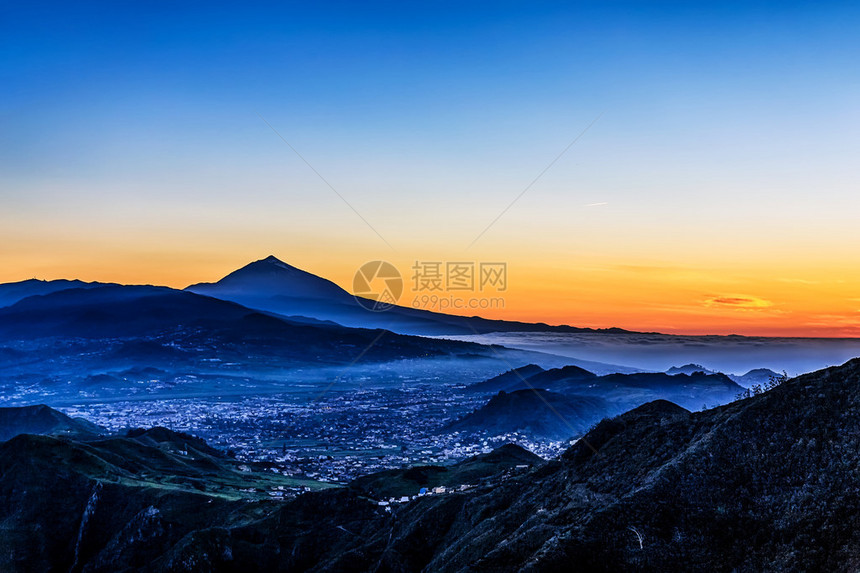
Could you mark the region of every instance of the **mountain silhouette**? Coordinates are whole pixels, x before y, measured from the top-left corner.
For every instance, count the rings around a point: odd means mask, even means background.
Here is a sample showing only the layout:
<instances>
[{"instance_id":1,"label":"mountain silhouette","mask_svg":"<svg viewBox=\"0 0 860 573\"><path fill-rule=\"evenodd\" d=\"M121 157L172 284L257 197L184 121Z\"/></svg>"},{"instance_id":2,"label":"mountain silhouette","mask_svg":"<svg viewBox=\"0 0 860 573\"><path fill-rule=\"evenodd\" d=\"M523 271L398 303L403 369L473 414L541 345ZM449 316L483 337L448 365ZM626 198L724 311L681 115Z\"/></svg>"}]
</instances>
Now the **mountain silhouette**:
<instances>
[{"instance_id":1,"label":"mountain silhouette","mask_svg":"<svg viewBox=\"0 0 860 573\"><path fill-rule=\"evenodd\" d=\"M318 365L348 363L358 359L367 362L471 353L490 356L492 351L475 343L420 338L384 331L345 327L341 325L292 321L282 316L247 308L236 303L165 287L108 285L84 289L75 288L27 298L0 310L0 342L29 345L29 354L13 353L1 357L15 364L43 353L52 357L54 366L74 366L80 371L98 372L109 366L126 369L143 365L168 370L184 364L200 368L201 359L215 357L259 368L258 364L273 367L312 363ZM63 374L64 370L54 370L45 374Z\"/></svg>"},{"instance_id":2,"label":"mountain silhouette","mask_svg":"<svg viewBox=\"0 0 860 573\"><path fill-rule=\"evenodd\" d=\"M392 305L383 312L373 312L375 301L364 300L360 303L353 295L330 281L292 266L271 255L234 271L215 283L200 283L186 287L187 291L238 303L248 307L275 313L289 317L304 317L324 321L331 321L345 326L367 328L383 328L403 334L432 335L456 334L465 335L490 332L523 331L591 332L595 330L564 326L551 326L541 323L528 323L459 316L404 306ZM401 304L410 304L410 300L400 300ZM608 329L618 333L620 329Z\"/></svg>"},{"instance_id":3,"label":"mountain silhouette","mask_svg":"<svg viewBox=\"0 0 860 573\"><path fill-rule=\"evenodd\" d=\"M229 274L215 283L201 283L189 286L186 290L212 296L218 294L217 298L224 298L228 296L243 298L323 299L327 298L343 302L354 301L353 296L332 282L292 266L271 255L263 259L253 262Z\"/></svg>"}]
</instances>

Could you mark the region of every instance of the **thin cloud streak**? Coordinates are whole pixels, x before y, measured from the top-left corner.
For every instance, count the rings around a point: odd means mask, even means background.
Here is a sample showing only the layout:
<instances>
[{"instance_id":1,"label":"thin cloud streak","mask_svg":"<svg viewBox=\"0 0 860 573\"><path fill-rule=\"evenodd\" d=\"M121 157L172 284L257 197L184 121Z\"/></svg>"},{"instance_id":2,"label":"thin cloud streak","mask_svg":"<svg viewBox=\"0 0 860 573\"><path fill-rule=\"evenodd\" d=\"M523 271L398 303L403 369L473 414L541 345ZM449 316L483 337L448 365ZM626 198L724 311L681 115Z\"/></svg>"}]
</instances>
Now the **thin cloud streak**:
<instances>
[{"instance_id":1,"label":"thin cloud streak","mask_svg":"<svg viewBox=\"0 0 860 573\"><path fill-rule=\"evenodd\" d=\"M757 297L746 295L719 295L708 297L705 301L705 306L712 307L724 307L740 309L762 309L770 307L774 305L771 301Z\"/></svg>"}]
</instances>

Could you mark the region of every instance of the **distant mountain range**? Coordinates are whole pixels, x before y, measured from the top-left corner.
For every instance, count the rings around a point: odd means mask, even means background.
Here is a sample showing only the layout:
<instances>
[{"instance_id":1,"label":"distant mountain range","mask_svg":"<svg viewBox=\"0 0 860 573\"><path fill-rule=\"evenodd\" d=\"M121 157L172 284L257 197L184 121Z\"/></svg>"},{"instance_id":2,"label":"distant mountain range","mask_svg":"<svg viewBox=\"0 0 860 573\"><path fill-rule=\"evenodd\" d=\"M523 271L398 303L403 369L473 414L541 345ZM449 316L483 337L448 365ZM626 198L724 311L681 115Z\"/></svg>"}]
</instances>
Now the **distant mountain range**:
<instances>
[{"instance_id":1,"label":"distant mountain range","mask_svg":"<svg viewBox=\"0 0 860 573\"><path fill-rule=\"evenodd\" d=\"M284 370L304 367L325 368L407 360L444 358L465 360L482 372L478 358L487 366L521 361L520 355L542 358L557 366L559 357L439 338L420 338L409 333L471 332L498 329L541 329L549 326L461 317L395 306L387 312L370 312L336 284L269 257L235 271L217 283L195 285L185 290L154 286L80 282L75 280L31 281L0 285L0 393L17 403L25 396L50 394L55 399L85 396L114 397L138 393L166 392L178 384L188 391L240 392L285 383ZM458 369L451 363L445 373Z\"/></svg>"},{"instance_id":2,"label":"distant mountain range","mask_svg":"<svg viewBox=\"0 0 860 573\"><path fill-rule=\"evenodd\" d=\"M394 306L383 312L375 312L358 302L354 296L330 281L289 265L272 255L231 273L216 283L202 283L189 286L188 291L238 303L248 307L292 317L305 317L317 320L330 321L346 326L368 328L382 328L404 334L430 335L461 334L513 331L597 332L592 329L566 326L550 326L546 324L483 319L479 317L465 317L400 306ZM611 332L624 332L619 329L607 329Z\"/></svg>"},{"instance_id":3,"label":"distant mountain range","mask_svg":"<svg viewBox=\"0 0 860 573\"><path fill-rule=\"evenodd\" d=\"M763 386L775 379L780 379L787 376L766 368L756 368L742 375L736 376L729 376L738 384L747 388L757 385Z\"/></svg>"},{"instance_id":4,"label":"distant mountain range","mask_svg":"<svg viewBox=\"0 0 860 573\"><path fill-rule=\"evenodd\" d=\"M402 306L394 306L383 312L371 312L352 295L331 281L291 266L272 255L240 268L214 283L199 283L185 288L187 292L236 303L264 314L277 315L294 324L339 325L354 328L385 329L401 334L448 337L467 337L471 341L554 354L570 358L569 362L598 373L621 372L628 373L666 367L662 362L667 354L689 356L695 351L697 360L707 357L723 364L722 372L734 372L741 368L728 367L725 363L742 363L744 369L752 368L747 351L749 344L761 345L761 363L802 372L806 363L823 364L840 362L856 354L856 344L849 340L804 340L708 336L698 337L637 333L615 328L595 329L458 316ZM77 289L96 289L111 285L70 280L42 281L33 279L16 283L0 284L0 310L30 297ZM759 367L745 375L729 375L744 387L764 383L776 373L759 372ZM689 364L672 373L692 373L694 369L709 370L696 364ZM10 350L0 348L0 358ZM737 359L738 353L743 353L744 360Z\"/></svg>"},{"instance_id":5,"label":"distant mountain range","mask_svg":"<svg viewBox=\"0 0 860 573\"><path fill-rule=\"evenodd\" d=\"M524 379L527 379L534 375L545 371L543 368L535 364L529 364L524 366L511 369L501 374L481 382L470 384L466 389L471 392L493 393L504 391L510 391L521 386Z\"/></svg>"},{"instance_id":6,"label":"distant mountain range","mask_svg":"<svg viewBox=\"0 0 860 573\"><path fill-rule=\"evenodd\" d=\"M279 316L247 308L235 303L165 287L108 285L82 289L75 288L27 298L0 310L0 340L16 341L53 339L87 341L116 340L120 347L113 353L122 352L122 341L146 341L153 350L160 349L168 361L179 360L187 348L197 349L201 347L217 348L226 355L237 353L245 356L263 352L275 355L280 362L313 360L318 363L346 363L355 359L359 351L367 347L366 360L375 360L436 355L441 353L477 351L482 347L476 344L421 338L364 329L342 327L338 325L298 323ZM375 338L381 338L376 344L370 345Z\"/></svg>"},{"instance_id":7,"label":"distant mountain range","mask_svg":"<svg viewBox=\"0 0 860 573\"><path fill-rule=\"evenodd\" d=\"M151 286L91 285L27 297L0 309L0 387L3 397L48 394L54 399L65 396L129 396L135 392L169 392L172 385L194 382L195 392L251 391L256 386L286 383L286 370L304 367L328 368L417 359L459 359L475 365L479 361L502 364L523 352L502 350L473 343L398 334L378 329L352 328L320 321L295 321L273 313L190 292Z\"/></svg>"},{"instance_id":8,"label":"distant mountain range","mask_svg":"<svg viewBox=\"0 0 860 573\"><path fill-rule=\"evenodd\" d=\"M600 376L574 365L546 370L534 363L505 372L489 379L469 385L465 389L468 393L495 394L482 407L450 424L446 429L474 434L501 435L518 432L536 440L563 440L579 437L602 418L617 414L655 400L673 401L695 411L706 405L724 404L737 398L745 389L721 373L704 373L699 366L673 369L674 374L662 373L611 374Z\"/></svg>"},{"instance_id":9,"label":"distant mountain range","mask_svg":"<svg viewBox=\"0 0 860 573\"><path fill-rule=\"evenodd\" d=\"M231 460L207 454L185 438L164 431L92 442L44 436L18 436L0 445L0 569L12 571L105 571L128 570L190 571L500 571L734 571L853 571L860 558L857 522L860 506L855 486L860 457L860 359L790 380L763 394L696 413L666 401L655 401L601 422L559 458L520 471L483 472L472 488L381 507L373 497L410 490L433 479L430 471L413 476L399 470L364 478L353 487L310 492L282 504L262 499L277 485L297 484L284 477L250 468L245 472Z\"/></svg>"},{"instance_id":10,"label":"distant mountain range","mask_svg":"<svg viewBox=\"0 0 860 573\"><path fill-rule=\"evenodd\" d=\"M725 374L739 385L748 388L757 384L762 386L773 379L780 378L780 374L772 370L765 368L757 368L749 371L741 375ZM720 374L719 372L708 369L701 365L692 363L677 367L672 367L665 372L670 375L681 374L686 374L690 375L698 373L711 374Z\"/></svg>"},{"instance_id":11,"label":"distant mountain range","mask_svg":"<svg viewBox=\"0 0 860 573\"><path fill-rule=\"evenodd\" d=\"M666 371L667 374L672 375L682 374L691 375L697 373L712 374L716 374L716 371L710 370L699 364L690 363L679 367L677 366L673 366Z\"/></svg>"},{"instance_id":12,"label":"distant mountain range","mask_svg":"<svg viewBox=\"0 0 860 573\"><path fill-rule=\"evenodd\" d=\"M546 370L532 364L512 370L490 379L467 386L467 392L493 393L503 391L508 393L533 389L547 390L558 395L599 398L606 401L602 414L616 414L650 401L662 399L672 401L694 410L701 409L703 405L723 404L735 399L744 389L725 375L717 373L711 374L695 371L691 374L646 373L624 374L617 373L600 376L574 365Z\"/></svg>"},{"instance_id":13,"label":"distant mountain range","mask_svg":"<svg viewBox=\"0 0 860 573\"><path fill-rule=\"evenodd\" d=\"M89 283L78 280L54 280L50 281L31 279L20 282L0 284L0 308L14 304L25 298L32 296L36 296L49 294L63 290L93 288L106 285L102 283L95 282Z\"/></svg>"},{"instance_id":14,"label":"distant mountain range","mask_svg":"<svg viewBox=\"0 0 860 573\"><path fill-rule=\"evenodd\" d=\"M306 366L323 367L414 359L449 357L521 364L520 356L533 353L506 350L440 338L422 338L393 332L447 333L513 331L597 332L584 329L469 318L400 307L383 312L370 312L336 284L291 266L272 256L237 270L216 283L194 285L183 291L165 287L34 280L0 286L0 389L30 388L53 392L64 382L63 393L82 385L95 395L117 396L128 391L154 391L142 383L154 379L163 385L187 382L187 373L201 380L217 378L222 387L245 383L250 372L256 378L275 378L285 369ZM690 364L677 370L689 373L689 378L669 378L664 374L648 378L599 378L585 367L605 373L632 369L571 359L564 361L581 365L545 372L535 364L496 380L489 380L469 389L491 393L537 387L559 393L604 397L624 408L656 398L672 399L691 409L723 402L741 390L707 371L710 378L696 374L702 367ZM738 378L746 387L772 375L771 371L757 370ZM559 364L559 360L543 354L545 366ZM630 400L618 402L614 396L625 392Z\"/></svg>"},{"instance_id":15,"label":"distant mountain range","mask_svg":"<svg viewBox=\"0 0 860 573\"><path fill-rule=\"evenodd\" d=\"M200 283L186 287L184 299L175 289L149 286L127 286L104 283L87 283L77 280L40 281L35 279L0 285L0 336L39 336L48 332L56 332L56 336L86 334L87 327L124 336L131 330L157 326L160 319L164 325L173 313L179 326L209 322L209 326L219 322L223 332L229 325L216 314L236 315L238 306L229 307L189 296L196 295L231 303L258 312L255 320L262 321L264 316L281 319L292 325L384 329L397 333L428 336L457 336L493 333L546 333L635 335L619 328L595 329L458 316L395 305L383 313L370 311L351 294L332 282L292 266L271 255L240 268L214 283ZM572 356L569 361L597 372L633 372L636 368L583 360ZM138 307L140 316L134 316L135 308L134 298L148 299L150 305L155 303L158 294L162 304L157 308ZM735 377L743 386L765 382L760 378L772 375L751 373L748 378ZM101 297L114 308L107 311L97 308ZM31 325L21 313L25 311L37 316ZM82 290L95 290L99 293L87 297ZM124 310L117 307L124 299L130 305ZM13 350L0 348L0 359ZM83 306L78 311L70 307L77 302ZM152 317L142 316L151 310L157 314ZM687 373L690 368L698 365L680 367ZM56 307L54 316L50 316L52 304ZM107 324L108 317L115 321L114 325ZM50 298L63 292L72 294ZM23 303L15 310L10 307Z\"/></svg>"}]
</instances>

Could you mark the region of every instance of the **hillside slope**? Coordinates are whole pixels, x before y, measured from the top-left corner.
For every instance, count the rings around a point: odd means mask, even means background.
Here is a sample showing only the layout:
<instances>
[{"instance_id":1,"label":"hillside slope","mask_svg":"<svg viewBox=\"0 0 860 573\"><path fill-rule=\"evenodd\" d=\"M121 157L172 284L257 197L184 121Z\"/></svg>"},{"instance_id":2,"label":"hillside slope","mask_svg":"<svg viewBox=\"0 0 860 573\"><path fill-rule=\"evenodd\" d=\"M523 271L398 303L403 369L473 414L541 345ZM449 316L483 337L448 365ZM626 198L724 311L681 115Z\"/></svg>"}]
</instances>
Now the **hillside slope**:
<instances>
[{"instance_id":1,"label":"hillside slope","mask_svg":"<svg viewBox=\"0 0 860 573\"><path fill-rule=\"evenodd\" d=\"M280 504L269 501L269 493L301 488L326 489L326 484L281 476L259 469L245 467L211 449L201 439L160 428L85 443L55 436L20 435L0 444L0 571L113 571L143 568L153 570L153 560L181 542L186 534L213 526L226 527L249 524L274 511Z\"/></svg>"},{"instance_id":2,"label":"hillside slope","mask_svg":"<svg viewBox=\"0 0 860 573\"><path fill-rule=\"evenodd\" d=\"M621 570L804 571L854 571L860 563L860 486L855 474L860 459L860 360L794 379L762 395L703 412L689 413L667 402L652 403L598 425L557 461L524 478L508 481L490 493L464 500L456 512L429 503L412 507L398 518L403 521L427 520L439 512L458 515L447 524L446 535L423 566L439 571L560 570L617 571ZM395 562L396 542L383 558ZM410 537L402 527L403 543Z\"/></svg>"},{"instance_id":3,"label":"hillside slope","mask_svg":"<svg viewBox=\"0 0 860 573\"><path fill-rule=\"evenodd\" d=\"M316 531L328 536L344 515L335 513L313 524L307 522L280 539L278 563L289 569L295 562L295 555L304 555L306 564L333 571L354 567L393 571L624 571L855 571L860 562L860 497L856 471L860 458L860 360L800 377L762 395L708 411L691 413L666 402L649 404L598 426L560 460L488 488L459 494L421 498L398 509L390 521L361 529L361 536L334 533L336 551L314 552L308 544ZM295 516L296 507L284 507L283 520ZM321 499L312 503L321 510L330 504ZM254 525L263 530L276 527L273 522Z\"/></svg>"},{"instance_id":4,"label":"hillside slope","mask_svg":"<svg viewBox=\"0 0 860 573\"><path fill-rule=\"evenodd\" d=\"M0 518L5 531L0 540L0 568L15 571L46 569L105 571L138 566L148 570L417 571L856 571L860 557L860 359L844 365L792 379L766 393L718 408L692 413L666 401L653 402L599 424L559 458L523 474L514 473L463 492L422 497L385 511L357 492L344 489L307 494L275 507L240 501L228 502L213 491L178 498L172 489L128 489L114 479L132 470L92 454L88 447L55 438L22 436L0 445ZM158 476L156 463L145 465Z\"/></svg>"},{"instance_id":5,"label":"hillside slope","mask_svg":"<svg viewBox=\"0 0 860 573\"><path fill-rule=\"evenodd\" d=\"M104 429L83 419L70 417L45 405L38 405L34 406L14 407L0 407L0 443L21 434L62 435L80 438L91 438L106 433Z\"/></svg>"},{"instance_id":6,"label":"hillside slope","mask_svg":"<svg viewBox=\"0 0 860 573\"><path fill-rule=\"evenodd\" d=\"M516 469L520 466L535 467L543 463L543 459L523 448L514 444L506 444L486 454L480 454L449 466L417 466L405 469L387 470L360 477L349 484L350 488L362 494L382 500L392 497L409 496L418 494L421 488L432 488L440 486L455 488L464 485L473 486L489 478L495 477L504 472Z\"/></svg>"}]
</instances>

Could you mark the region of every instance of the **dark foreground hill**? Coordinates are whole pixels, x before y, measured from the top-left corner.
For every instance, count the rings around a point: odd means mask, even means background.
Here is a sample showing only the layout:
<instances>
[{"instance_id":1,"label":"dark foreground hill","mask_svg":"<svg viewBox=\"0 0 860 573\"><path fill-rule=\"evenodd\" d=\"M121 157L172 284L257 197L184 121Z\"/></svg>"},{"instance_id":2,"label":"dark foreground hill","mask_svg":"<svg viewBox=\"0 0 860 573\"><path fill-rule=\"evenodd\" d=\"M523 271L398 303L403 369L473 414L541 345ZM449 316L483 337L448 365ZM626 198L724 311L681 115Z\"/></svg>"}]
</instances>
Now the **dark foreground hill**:
<instances>
[{"instance_id":1,"label":"dark foreground hill","mask_svg":"<svg viewBox=\"0 0 860 573\"><path fill-rule=\"evenodd\" d=\"M34 405L36 406L13 407L0 408L0 443L20 434L62 435L80 438L90 438L105 433L104 429L83 419L70 417L45 405Z\"/></svg>"},{"instance_id":2,"label":"dark foreground hill","mask_svg":"<svg viewBox=\"0 0 860 573\"><path fill-rule=\"evenodd\" d=\"M461 486L474 486L487 479L512 470L520 470L526 467L535 467L543 463L542 458L514 444L507 444L488 453L475 456L450 466L417 466L407 469L382 471L358 478L349 485L351 489L376 499L384 500L392 497L411 496L418 494L422 488L428 489L443 486L447 488L457 488Z\"/></svg>"},{"instance_id":3,"label":"dark foreground hill","mask_svg":"<svg viewBox=\"0 0 860 573\"><path fill-rule=\"evenodd\" d=\"M83 442L64 437L21 434L0 445L0 571L95 571L154 570L159 557L182 543L186 535L213 527L233 527L253 522L280 505L268 500L271 494L286 495L301 488L321 489L329 486L311 480L290 478L238 463L216 451L197 438L162 428L134 430L123 436ZM186 561L187 570L198 570Z\"/></svg>"},{"instance_id":4,"label":"dark foreground hill","mask_svg":"<svg viewBox=\"0 0 860 573\"><path fill-rule=\"evenodd\" d=\"M155 571L617 571L856 571L860 560L860 359L841 366L795 378L761 395L710 410L692 413L662 400L602 422L560 457L531 471L457 493L421 497L387 511L347 488L307 494L268 511L261 502L232 501L207 493L178 497L175 493L131 490L103 472L83 446L54 438L19 437L0 446L1 570L106 571L132 567ZM56 466L57 459L91 460L86 464Z\"/></svg>"}]
</instances>

